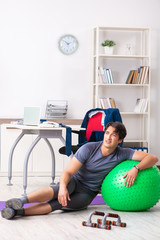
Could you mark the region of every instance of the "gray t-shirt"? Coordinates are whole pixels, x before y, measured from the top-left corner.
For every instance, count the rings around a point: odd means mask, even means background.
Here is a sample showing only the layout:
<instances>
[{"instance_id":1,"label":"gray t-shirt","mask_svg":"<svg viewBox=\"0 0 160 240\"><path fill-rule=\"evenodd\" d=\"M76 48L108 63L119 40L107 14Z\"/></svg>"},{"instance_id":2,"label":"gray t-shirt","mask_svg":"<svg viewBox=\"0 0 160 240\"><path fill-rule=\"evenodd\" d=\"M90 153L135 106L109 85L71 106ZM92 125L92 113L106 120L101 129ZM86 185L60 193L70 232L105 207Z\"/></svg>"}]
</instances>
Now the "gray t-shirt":
<instances>
[{"instance_id":1,"label":"gray t-shirt","mask_svg":"<svg viewBox=\"0 0 160 240\"><path fill-rule=\"evenodd\" d=\"M134 150L129 148L122 148L118 146L115 150L114 152L107 156L103 156L101 152L102 141L100 142L93 142L87 143L80 148L75 154L75 157L83 164L82 166L77 172L74 176L77 179L84 185L84 187L93 191L99 191L101 187L101 185L106 175L118 164L123 161L129 159L127 160L132 159L133 153L134 155Z\"/></svg>"}]
</instances>

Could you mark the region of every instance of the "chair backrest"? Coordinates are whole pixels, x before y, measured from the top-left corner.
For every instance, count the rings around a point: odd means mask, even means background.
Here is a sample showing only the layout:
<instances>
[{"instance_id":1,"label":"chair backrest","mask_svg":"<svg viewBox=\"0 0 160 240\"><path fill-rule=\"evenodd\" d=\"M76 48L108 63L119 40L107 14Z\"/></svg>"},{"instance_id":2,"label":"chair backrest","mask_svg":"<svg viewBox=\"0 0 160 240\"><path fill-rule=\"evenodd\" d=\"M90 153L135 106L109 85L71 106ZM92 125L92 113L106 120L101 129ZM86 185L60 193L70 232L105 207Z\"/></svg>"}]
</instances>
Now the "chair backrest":
<instances>
[{"instance_id":1,"label":"chair backrest","mask_svg":"<svg viewBox=\"0 0 160 240\"><path fill-rule=\"evenodd\" d=\"M89 116L88 124L86 130L86 137L87 141L88 141L90 137L93 130L96 131L102 131L104 130L104 126L102 122L102 117L103 113L102 112L98 112L96 113L90 117Z\"/></svg>"},{"instance_id":2,"label":"chair backrest","mask_svg":"<svg viewBox=\"0 0 160 240\"><path fill-rule=\"evenodd\" d=\"M79 136L79 145L82 145L89 141L99 141L103 140L104 130L104 128L108 122L113 121L117 121L122 122L121 116L119 111L117 108L111 109L113 108L106 109L96 108L88 111L85 116L81 126L82 128L86 128L86 138Z\"/></svg>"}]
</instances>

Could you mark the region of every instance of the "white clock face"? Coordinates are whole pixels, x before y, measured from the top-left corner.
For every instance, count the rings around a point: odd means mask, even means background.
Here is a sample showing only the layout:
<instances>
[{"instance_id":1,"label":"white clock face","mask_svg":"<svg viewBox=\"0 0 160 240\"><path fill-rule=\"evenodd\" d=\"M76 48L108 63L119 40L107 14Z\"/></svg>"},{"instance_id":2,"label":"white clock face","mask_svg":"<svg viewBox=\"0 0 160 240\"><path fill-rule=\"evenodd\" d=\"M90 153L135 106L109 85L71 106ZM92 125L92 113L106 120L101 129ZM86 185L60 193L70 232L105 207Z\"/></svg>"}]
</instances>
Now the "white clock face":
<instances>
[{"instance_id":1,"label":"white clock face","mask_svg":"<svg viewBox=\"0 0 160 240\"><path fill-rule=\"evenodd\" d=\"M78 42L76 38L72 35L66 35L62 36L59 40L59 48L61 51L63 53L68 55L73 53L77 50L78 46Z\"/></svg>"}]
</instances>

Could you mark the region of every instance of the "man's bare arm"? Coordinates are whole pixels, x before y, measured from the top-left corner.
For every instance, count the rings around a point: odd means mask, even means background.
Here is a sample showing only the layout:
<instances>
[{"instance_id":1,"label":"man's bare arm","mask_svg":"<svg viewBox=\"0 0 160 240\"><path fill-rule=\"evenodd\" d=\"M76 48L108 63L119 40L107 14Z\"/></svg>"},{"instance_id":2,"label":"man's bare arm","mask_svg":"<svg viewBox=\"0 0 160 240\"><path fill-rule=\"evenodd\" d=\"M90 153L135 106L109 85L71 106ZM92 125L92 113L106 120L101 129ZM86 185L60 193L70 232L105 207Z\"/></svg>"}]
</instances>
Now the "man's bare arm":
<instances>
[{"instance_id":1,"label":"man's bare arm","mask_svg":"<svg viewBox=\"0 0 160 240\"><path fill-rule=\"evenodd\" d=\"M144 151L135 151L133 155L132 160L136 160L141 162L135 165L141 170L151 167L157 162L158 162L158 158L155 155L143 152ZM128 171L124 176L125 179L126 177L125 182L126 186L129 187L134 184L134 182L138 173L138 170L134 167Z\"/></svg>"},{"instance_id":2,"label":"man's bare arm","mask_svg":"<svg viewBox=\"0 0 160 240\"><path fill-rule=\"evenodd\" d=\"M156 164L157 161L158 163L158 159L155 155L148 153L146 153L142 151L135 151L133 155L132 160L137 160L141 162L137 164L138 168L141 170L151 167Z\"/></svg>"}]
</instances>

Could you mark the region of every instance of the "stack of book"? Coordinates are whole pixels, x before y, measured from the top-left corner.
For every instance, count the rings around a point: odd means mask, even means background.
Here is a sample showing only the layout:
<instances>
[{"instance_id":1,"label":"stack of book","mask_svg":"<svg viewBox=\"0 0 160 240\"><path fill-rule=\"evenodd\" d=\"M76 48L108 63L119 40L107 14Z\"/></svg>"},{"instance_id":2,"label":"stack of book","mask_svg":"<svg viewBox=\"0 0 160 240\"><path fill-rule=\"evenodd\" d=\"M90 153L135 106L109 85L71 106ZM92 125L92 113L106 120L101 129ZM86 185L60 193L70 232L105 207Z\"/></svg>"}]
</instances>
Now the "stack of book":
<instances>
[{"instance_id":1,"label":"stack of book","mask_svg":"<svg viewBox=\"0 0 160 240\"><path fill-rule=\"evenodd\" d=\"M147 84L148 82L149 66L142 66L136 70L130 70L130 71L127 78L126 83L127 84Z\"/></svg>"},{"instance_id":2,"label":"stack of book","mask_svg":"<svg viewBox=\"0 0 160 240\"><path fill-rule=\"evenodd\" d=\"M111 69L107 68L106 69L104 68L100 67L98 68L98 72L99 82L102 83L113 84L114 80L113 81L113 77Z\"/></svg>"},{"instance_id":3,"label":"stack of book","mask_svg":"<svg viewBox=\"0 0 160 240\"><path fill-rule=\"evenodd\" d=\"M134 112L139 113L143 113L147 111L148 99L144 98L138 98L136 101L136 105L134 111Z\"/></svg>"},{"instance_id":4,"label":"stack of book","mask_svg":"<svg viewBox=\"0 0 160 240\"><path fill-rule=\"evenodd\" d=\"M100 107L103 109L112 108L116 108L116 106L115 102L113 98L100 98L99 101Z\"/></svg>"},{"instance_id":5,"label":"stack of book","mask_svg":"<svg viewBox=\"0 0 160 240\"><path fill-rule=\"evenodd\" d=\"M45 116L47 119L62 118L66 118L68 106L68 102L64 100L48 100L47 102Z\"/></svg>"}]
</instances>

